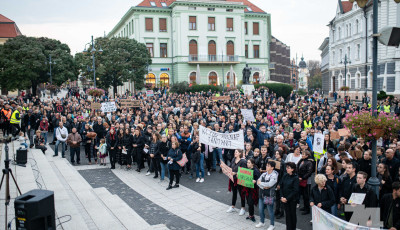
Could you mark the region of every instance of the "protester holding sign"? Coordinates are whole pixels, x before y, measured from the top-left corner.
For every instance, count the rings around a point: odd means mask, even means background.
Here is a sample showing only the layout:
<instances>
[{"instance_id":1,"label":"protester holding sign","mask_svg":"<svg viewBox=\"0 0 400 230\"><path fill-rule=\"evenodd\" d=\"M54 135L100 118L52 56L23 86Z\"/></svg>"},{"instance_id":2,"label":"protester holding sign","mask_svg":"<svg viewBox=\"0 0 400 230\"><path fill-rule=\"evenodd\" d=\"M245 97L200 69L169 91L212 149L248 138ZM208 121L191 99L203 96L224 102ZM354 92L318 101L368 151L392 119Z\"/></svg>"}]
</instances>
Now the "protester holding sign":
<instances>
[{"instance_id":1,"label":"protester holding sign","mask_svg":"<svg viewBox=\"0 0 400 230\"><path fill-rule=\"evenodd\" d=\"M286 171L287 173L283 176L282 180L279 185L279 189L281 190L281 201L284 205L285 212L286 216L286 230L295 230L297 221L296 210L296 206L299 199L299 179L296 173L296 165L292 162L286 162Z\"/></svg>"},{"instance_id":2,"label":"protester holding sign","mask_svg":"<svg viewBox=\"0 0 400 230\"><path fill-rule=\"evenodd\" d=\"M245 197L247 201L249 213L249 216L245 219L249 219L255 222L254 211L254 206L258 204L259 195L257 186L253 186L253 188L243 187L241 192ZM251 170L253 170L253 176L252 181L253 185L256 184L261 174L255 163L254 159L250 158L252 159L247 160L247 168Z\"/></svg>"},{"instance_id":3,"label":"protester holding sign","mask_svg":"<svg viewBox=\"0 0 400 230\"><path fill-rule=\"evenodd\" d=\"M236 149L234 155L234 159L232 159L231 165L233 177L234 177L234 181L229 180L229 185L228 190L233 192L232 193L232 206L227 210L227 214L228 213L236 212L235 206L236 204L237 196L238 192L241 200L241 209L239 213L241 216L245 214L245 198L246 197L242 196L241 190L242 192L242 186L237 184L237 174L239 167L246 167L247 163L246 162L243 158L243 150L241 149Z\"/></svg>"}]
</instances>

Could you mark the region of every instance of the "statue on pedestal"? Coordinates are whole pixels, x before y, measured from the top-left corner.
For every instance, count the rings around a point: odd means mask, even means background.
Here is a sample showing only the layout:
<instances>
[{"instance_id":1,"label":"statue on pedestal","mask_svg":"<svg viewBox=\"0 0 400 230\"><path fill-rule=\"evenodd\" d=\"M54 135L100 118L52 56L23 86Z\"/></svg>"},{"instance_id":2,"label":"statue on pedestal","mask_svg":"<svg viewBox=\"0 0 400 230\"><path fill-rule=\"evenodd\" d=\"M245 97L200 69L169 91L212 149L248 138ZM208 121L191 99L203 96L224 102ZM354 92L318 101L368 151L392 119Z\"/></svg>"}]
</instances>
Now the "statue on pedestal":
<instances>
[{"instance_id":1,"label":"statue on pedestal","mask_svg":"<svg viewBox=\"0 0 400 230\"><path fill-rule=\"evenodd\" d=\"M246 66L243 70L242 72L243 76L243 85L251 83L249 81L251 73L251 71L249 67L248 68L248 64L246 64Z\"/></svg>"}]
</instances>

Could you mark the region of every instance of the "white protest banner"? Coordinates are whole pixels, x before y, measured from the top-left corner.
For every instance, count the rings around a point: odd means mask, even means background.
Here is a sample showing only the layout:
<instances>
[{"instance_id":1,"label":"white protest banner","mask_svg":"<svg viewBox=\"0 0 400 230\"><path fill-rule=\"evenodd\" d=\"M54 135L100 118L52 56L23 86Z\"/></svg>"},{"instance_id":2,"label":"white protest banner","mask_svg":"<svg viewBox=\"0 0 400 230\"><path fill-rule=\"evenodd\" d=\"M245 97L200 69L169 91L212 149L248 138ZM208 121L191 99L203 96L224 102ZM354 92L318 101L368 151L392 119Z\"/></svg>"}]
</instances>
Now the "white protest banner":
<instances>
[{"instance_id":1,"label":"white protest banner","mask_svg":"<svg viewBox=\"0 0 400 230\"><path fill-rule=\"evenodd\" d=\"M322 154L323 153L324 139L324 135L321 133L316 133L314 136L313 150L314 152Z\"/></svg>"},{"instance_id":2,"label":"white protest banner","mask_svg":"<svg viewBox=\"0 0 400 230\"><path fill-rule=\"evenodd\" d=\"M255 120L254 113L253 115L253 110L251 109L241 109L241 114L242 114L245 121L249 121L254 122Z\"/></svg>"},{"instance_id":3,"label":"white protest banner","mask_svg":"<svg viewBox=\"0 0 400 230\"><path fill-rule=\"evenodd\" d=\"M101 103L101 111L104 112L112 112L116 111L116 107L115 102L103 102L105 103Z\"/></svg>"},{"instance_id":4,"label":"white protest banner","mask_svg":"<svg viewBox=\"0 0 400 230\"><path fill-rule=\"evenodd\" d=\"M363 202L366 196L366 194L362 193L352 193L350 198L349 199L348 203L351 204L356 204L361 205Z\"/></svg>"},{"instance_id":5,"label":"white protest banner","mask_svg":"<svg viewBox=\"0 0 400 230\"><path fill-rule=\"evenodd\" d=\"M243 131L240 131L232 133L219 133L211 130L202 126L199 126L199 135L200 143L202 143L213 147L217 147L227 149L244 149L244 136Z\"/></svg>"},{"instance_id":6,"label":"white protest banner","mask_svg":"<svg viewBox=\"0 0 400 230\"><path fill-rule=\"evenodd\" d=\"M362 225L357 225L350 222L348 222L330 214L314 205L313 207L312 205L312 222L313 230L331 229L350 230L358 229L369 230L378 230L379 228L360 226ZM366 215L366 221L368 221L369 215ZM353 215L355 215L354 212Z\"/></svg>"},{"instance_id":7,"label":"white protest banner","mask_svg":"<svg viewBox=\"0 0 400 230\"><path fill-rule=\"evenodd\" d=\"M149 97L154 96L154 94L153 90L147 90L146 92L146 96Z\"/></svg>"}]
</instances>

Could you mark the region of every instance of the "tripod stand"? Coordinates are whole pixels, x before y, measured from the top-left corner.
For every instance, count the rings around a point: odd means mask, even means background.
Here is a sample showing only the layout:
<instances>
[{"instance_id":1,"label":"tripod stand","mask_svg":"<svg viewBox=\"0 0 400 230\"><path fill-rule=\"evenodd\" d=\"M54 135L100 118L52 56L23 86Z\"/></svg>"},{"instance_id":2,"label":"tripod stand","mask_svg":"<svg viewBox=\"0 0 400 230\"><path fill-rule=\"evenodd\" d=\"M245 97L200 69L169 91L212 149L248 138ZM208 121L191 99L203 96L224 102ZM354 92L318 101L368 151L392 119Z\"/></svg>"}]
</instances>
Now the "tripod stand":
<instances>
[{"instance_id":1,"label":"tripod stand","mask_svg":"<svg viewBox=\"0 0 400 230\"><path fill-rule=\"evenodd\" d=\"M10 163L9 156L9 152L8 154L9 149L6 140L5 145L5 157L4 164L5 162L5 167L2 171L3 173L2 178L0 184L0 191L3 184L4 178L5 180L5 230L7 230L7 214L8 208L10 201L11 197L10 196L10 189L9 176L11 175L12 178L20 195L22 195L22 194L15 178L13 174L11 169L9 167L9 161Z\"/></svg>"}]
</instances>

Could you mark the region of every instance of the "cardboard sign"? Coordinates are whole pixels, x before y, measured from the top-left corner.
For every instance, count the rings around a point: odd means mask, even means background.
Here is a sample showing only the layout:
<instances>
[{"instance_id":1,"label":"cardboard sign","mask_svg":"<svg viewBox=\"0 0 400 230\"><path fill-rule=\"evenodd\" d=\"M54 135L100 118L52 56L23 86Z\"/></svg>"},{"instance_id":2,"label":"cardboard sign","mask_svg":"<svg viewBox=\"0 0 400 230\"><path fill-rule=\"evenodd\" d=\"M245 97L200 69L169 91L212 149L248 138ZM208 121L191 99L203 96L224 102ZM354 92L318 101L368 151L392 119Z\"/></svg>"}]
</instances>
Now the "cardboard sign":
<instances>
[{"instance_id":1,"label":"cardboard sign","mask_svg":"<svg viewBox=\"0 0 400 230\"><path fill-rule=\"evenodd\" d=\"M91 103L91 109L96 110L101 109L101 104L99 103Z\"/></svg>"},{"instance_id":2,"label":"cardboard sign","mask_svg":"<svg viewBox=\"0 0 400 230\"><path fill-rule=\"evenodd\" d=\"M154 96L154 94L153 90L147 90L146 92L146 96L149 97Z\"/></svg>"},{"instance_id":3,"label":"cardboard sign","mask_svg":"<svg viewBox=\"0 0 400 230\"><path fill-rule=\"evenodd\" d=\"M239 167L237 175L237 184L246 187L250 188L254 188L253 177L253 170L245 168Z\"/></svg>"},{"instance_id":4,"label":"cardboard sign","mask_svg":"<svg viewBox=\"0 0 400 230\"><path fill-rule=\"evenodd\" d=\"M361 205L363 202L366 196L366 194L362 193L352 193L350 198L349 199L348 203L351 204L356 204Z\"/></svg>"},{"instance_id":5,"label":"cardboard sign","mask_svg":"<svg viewBox=\"0 0 400 230\"><path fill-rule=\"evenodd\" d=\"M217 97L216 96L212 97L212 100L215 101L227 101L231 100L231 97L229 96L221 96Z\"/></svg>"},{"instance_id":6,"label":"cardboard sign","mask_svg":"<svg viewBox=\"0 0 400 230\"><path fill-rule=\"evenodd\" d=\"M340 137L339 132L335 131L336 132L330 132L330 138L331 142L332 140L336 140L340 139Z\"/></svg>"},{"instance_id":7,"label":"cardboard sign","mask_svg":"<svg viewBox=\"0 0 400 230\"><path fill-rule=\"evenodd\" d=\"M101 111L104 112L112 112L116 111L116 107L115 102L103 102L105 103L101 103Z\"/></svg>"},{"instance_id":8,"label":"cardboard sign","mask_svg":"<svg viewBox=\"0 0 400 230\"><path fill-rule=\"evenodd\" d=\"M234 182L233 178L233 174L232 169L228 166L221 160L220 165L221 168L223 173L227 176L228 176L231 181Z\"/></svg>"},{"instance_id":9,"label":"cardboard sign","mask_svg":"<svg viewBox=\"0 0 400 230\"><path fill-rule=\"evenodd\" d=\"M338 132L341 137L347 136L349 133L349 131L347 129L343 128L344 129L338 129Z\"/></svg>"},{"instance_id":10,"label":"cardboard sign","mask_svg":"<svg viewBox=\"0 0 400 230\"><path fill-rule=\"evenodd\" d=\"M122 99L120 101L122 107L140 107L140 101L138 100Z\"/></svg>"},{"instance_id":11,"label":"cardboard sign","mask_svg":"<svg viewBox=\"0 0 400 230\"><path fill-rule=\"evenodd\" d=\"M281 162L274 160L269 159L268 161L272 161L275 162L275 169L280 170L281 164Z\"/></svg>"}]
</instances>

